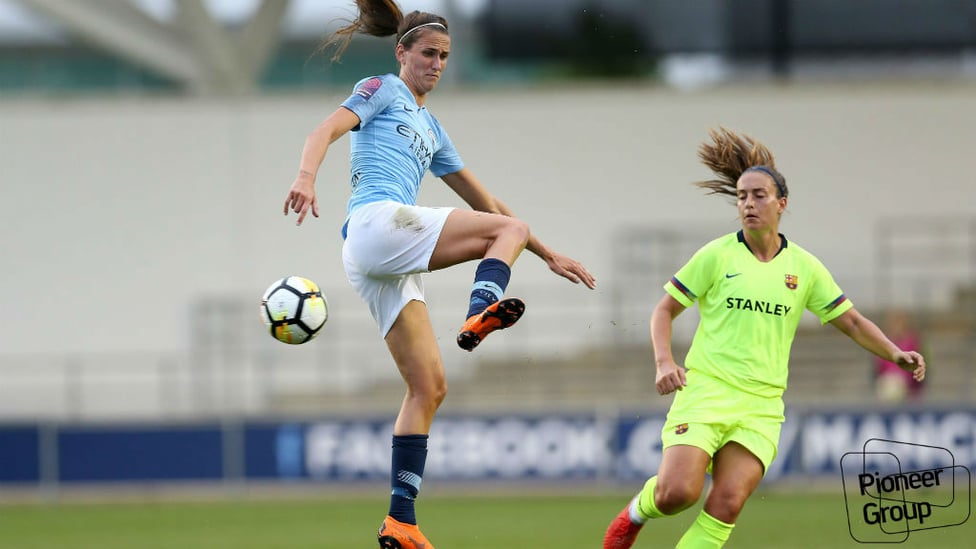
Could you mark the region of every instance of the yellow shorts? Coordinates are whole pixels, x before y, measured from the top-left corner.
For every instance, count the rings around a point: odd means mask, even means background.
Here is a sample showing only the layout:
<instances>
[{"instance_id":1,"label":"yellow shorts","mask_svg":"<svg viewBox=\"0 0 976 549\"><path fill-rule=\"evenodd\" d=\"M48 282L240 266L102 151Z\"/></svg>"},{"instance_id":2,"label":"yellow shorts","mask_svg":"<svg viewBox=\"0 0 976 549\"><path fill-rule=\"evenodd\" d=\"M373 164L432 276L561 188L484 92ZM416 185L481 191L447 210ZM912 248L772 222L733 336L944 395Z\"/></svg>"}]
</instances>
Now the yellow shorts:
<instances>
[{"instance_id":1,"label":"yellow shorts","mask_svg":"<svg viewBox=\"0 0 976 549\"><path fill-rule=\"evenodd\" d=\"M688 445L700 448L712 456L727 443L735 442L745 447L761 461L765 472L776 457L781 427L784 420L784 404L782 398L761 397L744 392L706 374L687 370L687 387L677 392L668 413L666 422L662 430L662 440L664 449L676 445Z\"/></svg>"}]
</instances>

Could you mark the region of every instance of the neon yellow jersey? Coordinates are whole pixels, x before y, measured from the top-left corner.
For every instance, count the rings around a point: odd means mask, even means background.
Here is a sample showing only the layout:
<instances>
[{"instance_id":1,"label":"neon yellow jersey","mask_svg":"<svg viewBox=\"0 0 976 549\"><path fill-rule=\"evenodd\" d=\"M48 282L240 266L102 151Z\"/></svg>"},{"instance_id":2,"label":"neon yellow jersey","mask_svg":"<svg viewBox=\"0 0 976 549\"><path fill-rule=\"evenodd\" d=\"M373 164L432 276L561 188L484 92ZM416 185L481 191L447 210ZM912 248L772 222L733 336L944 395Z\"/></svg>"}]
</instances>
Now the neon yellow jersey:
<instances>
[{"instance_id":1,"label":"neon yellow jersey","mask_svg":"<svg viewBox=\"0 0 976 549\"><path fill-rule=\"evenodd\" d=\"M698 370L744 391L761 396L781 397L787 386L789 353L804 308L819 317L821 323L827 323L850 309L853 305L845 296L828 271L815 256L783 237L781 250L771 261L764 263L757 260L748 247L741 230L713 240L698 250L663 288L686 308L698 302L700 321L684 364L687 368Z\"/></svg>"}]
</instances>

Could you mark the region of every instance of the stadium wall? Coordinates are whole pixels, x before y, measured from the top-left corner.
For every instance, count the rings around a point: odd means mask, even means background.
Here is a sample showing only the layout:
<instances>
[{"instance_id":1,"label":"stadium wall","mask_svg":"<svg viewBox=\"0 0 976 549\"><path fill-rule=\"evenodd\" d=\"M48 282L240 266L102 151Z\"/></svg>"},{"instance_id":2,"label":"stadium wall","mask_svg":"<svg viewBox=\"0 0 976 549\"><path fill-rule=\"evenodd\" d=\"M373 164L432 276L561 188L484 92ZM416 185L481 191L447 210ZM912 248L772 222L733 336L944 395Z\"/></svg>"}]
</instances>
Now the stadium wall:
<instances>
[{"instance_id":1,"label":"stadium wall","mask_svg":"<svg viewBox=\"0 0 976 549\"><path fill-rule=\"evenodd\" d=\"M214 296L252 302L273 279L290 273L317 279L337 306L362 309L341 272L339 231L348 194L348 140L336 142L318 178L320 217L299 228L280 212L307 133L336 107L345 93L231 99L195 99L139 97L14 99L0 102L2 243L0 353L7 356L186 351L194 339L193 304ZM572 288L544 295L555 303L569 298L592 310L607 300L613 234L623 225L643 225L693 232L703 227L736 230L735 209L720 197L706 197L689 183L709 175L696 159L696 148L711 128L723 126L751 133L771 146L791 188L791 202L783 221L784 233L821 257L856 304L874 305L874 230L880 217L901 216L908 225L928 218L976 215L976 183L971 167L973 129L976 125L976 90L971 84L837 84L730 86L687 94L661 88L620 85L518 89L442 90L428 104L447 128L470 168L551 246L583 261L603 284L595 293ZM442 310L461 299L472 273L463 267L434 275L427 287ZM512 291L551 285L554 280L542 262L527 256L518 265ZM422 204L462 205L445 186L430 181L421 191ZM456 319L452 315L443 329L449 334Z\"/></svg>"}]
</instances>

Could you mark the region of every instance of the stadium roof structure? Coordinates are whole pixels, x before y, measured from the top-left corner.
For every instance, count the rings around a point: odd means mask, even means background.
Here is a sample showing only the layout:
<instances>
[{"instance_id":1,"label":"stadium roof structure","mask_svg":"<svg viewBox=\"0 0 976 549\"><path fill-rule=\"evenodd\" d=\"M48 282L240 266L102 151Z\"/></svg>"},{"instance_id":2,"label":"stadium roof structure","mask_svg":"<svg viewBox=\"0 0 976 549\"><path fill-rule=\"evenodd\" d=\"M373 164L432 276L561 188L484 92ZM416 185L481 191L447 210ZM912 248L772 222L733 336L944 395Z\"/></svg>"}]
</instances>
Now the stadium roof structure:
<instances>
[{"instance_id":1,"label":"stadium roof structure","mask_svg":"<svg viewBox=\"0 0 976 549\"><path fill-rule=\"evenodd\" d=\"M972 78L976 73L976 35L973 28L976 0L862 0L858 2L826 2L818 0L701 0L691 3L654 0L398 0L405 11L417 9L447 16L455 42L453 64L467 69L448 71L442 85L462 83L519 83L561 79L622 79L663 82L686 90L734 80L870 79L885 78ZM352 85L364 72L395 70L390 41L365 37L337 63L316 46L325 36L355 16L354 0L0 0L0 94L121 93L173 93L228 96L267 92L301 92Z\"/></svg>"},{"instance_id":2,"label":"stadium roof structure","mask_svg":"<svg viewBox=\"0 0 976 549\"><path fill-rule=\"evenodd\" d=\"M282 40L319 40L340 21L354 17L354 3L350 0L0 0L0 46L63 46L79 42L144 69L192 93L201 94L232 94L250 93L258 87L262 73ZM448 14L470 12L488 0L425 0L406 7Z\"/></svg>"}]
</instances>

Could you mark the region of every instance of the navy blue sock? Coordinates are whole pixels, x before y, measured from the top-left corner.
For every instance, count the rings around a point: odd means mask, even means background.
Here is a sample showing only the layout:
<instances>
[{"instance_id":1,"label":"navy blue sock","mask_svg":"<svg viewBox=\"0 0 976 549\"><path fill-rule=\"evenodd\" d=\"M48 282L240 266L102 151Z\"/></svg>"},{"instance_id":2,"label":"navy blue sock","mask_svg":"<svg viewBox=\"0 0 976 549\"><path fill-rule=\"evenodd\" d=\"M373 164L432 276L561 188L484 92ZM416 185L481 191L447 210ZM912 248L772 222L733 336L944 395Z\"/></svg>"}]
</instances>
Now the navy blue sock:
<instances>
[{"instance_id":1,"label":"navy blue sock","mask_svg":"<svg viewBox=\"0 0 976 549\"><path fill-rule=\"evenodd\" d=\"M426 460L428 435L424 434L395 436L392 437L391 497L389 515L398 521L410 524L416 524L414 502L420 490Z\"/></svg>"},{"instance_id":2,"label":"navy blue sock","mask_svg":"<svg viewBox=\"0 0 976 549\"><path fill-rule=\"evenodd\" d=\"M495 258L486 258L481 261L477 268L473 287L471 293L469 309L466 318L479 314L489 306L502 298L509 282L511 274L511 268L504 262Z\"/></svg>"}]
</instances>

